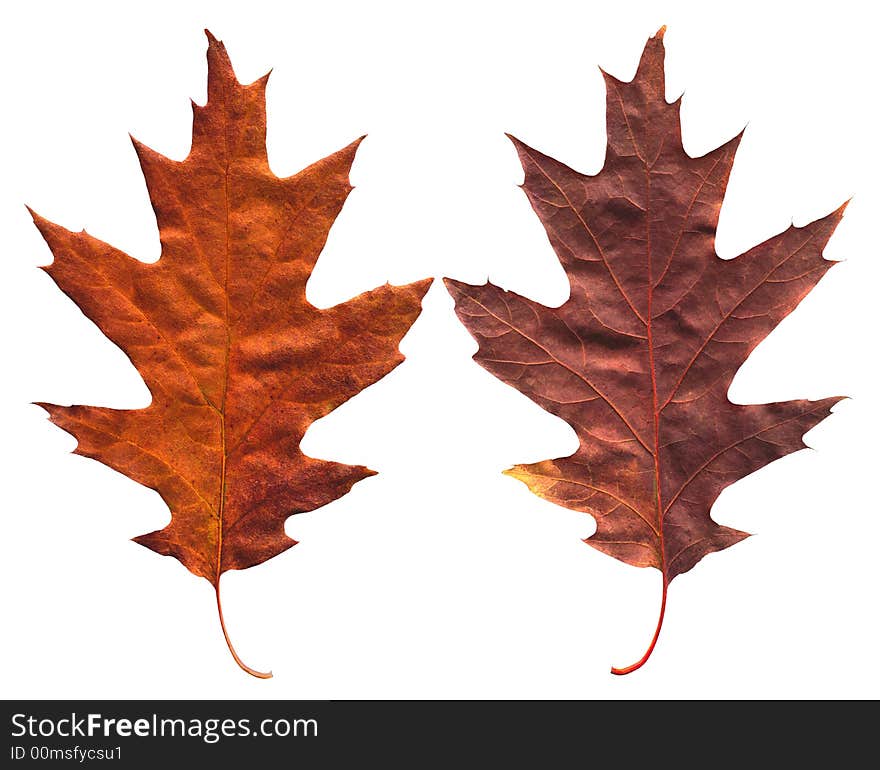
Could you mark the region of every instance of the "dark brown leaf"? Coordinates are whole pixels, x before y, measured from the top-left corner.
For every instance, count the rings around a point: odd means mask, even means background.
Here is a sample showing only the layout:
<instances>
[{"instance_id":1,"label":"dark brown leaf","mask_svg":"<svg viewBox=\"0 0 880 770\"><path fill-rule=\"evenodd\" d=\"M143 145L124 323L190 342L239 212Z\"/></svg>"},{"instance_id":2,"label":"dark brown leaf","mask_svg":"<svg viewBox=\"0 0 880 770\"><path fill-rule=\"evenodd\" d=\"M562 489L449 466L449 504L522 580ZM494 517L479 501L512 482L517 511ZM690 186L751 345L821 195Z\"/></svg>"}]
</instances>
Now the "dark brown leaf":
<instances>
[{"instance_id":1,"label":"dark brown leaf","mask_svg":"<svg viewBox=\"0 0 880 770\"><path fill-rule=\"evenodd\" d=\"M731 404L726 395L735 373L751 352L815 285L832 264L821 254L845 207L802 228L792 227L733 260L720 260L714 249L715 231L739 136L704 156L691 159L682 148L678 102L669 105L665 99L662 30L647 44L634 80L626 84L606 74L608 148L603 170L595 176L583 175L511 137L525 170L524 189L570 279L570 298L558 308L550 308L492 285L472 286L446 278L459 317L480 345L474 358L489 371L574 427L581 444L573 456L513 467L507 473L525 482L536 495L595 517L598 530L584 542L633 566L658 568L663 576L662 608L656 634L641 661L614 673L626 673L644 664L653 649L662 623L668 583L710 553L729 547L748 535L712 521L709 510L723 488L778 458L803 447L802 435L825 417L839 398L754 405Z\"/></svg>"}]
</instances>

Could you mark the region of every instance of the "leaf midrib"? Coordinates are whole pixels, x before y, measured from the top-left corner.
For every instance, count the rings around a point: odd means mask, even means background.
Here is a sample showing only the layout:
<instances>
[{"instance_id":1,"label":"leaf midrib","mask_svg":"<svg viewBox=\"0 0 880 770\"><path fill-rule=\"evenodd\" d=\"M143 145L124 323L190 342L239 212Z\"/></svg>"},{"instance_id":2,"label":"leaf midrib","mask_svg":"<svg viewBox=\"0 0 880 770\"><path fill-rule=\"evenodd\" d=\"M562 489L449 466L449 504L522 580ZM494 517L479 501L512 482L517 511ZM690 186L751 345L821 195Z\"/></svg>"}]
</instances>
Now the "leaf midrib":
<instances>
[{"instance_id":1,"label":"leaf midrib","mask_svg":"<svg viewBox=\"0 0 880 770\"><path fill-rule=\"evenodd\" d=\"M221 470L220 498L217 520L217 549L215 578L214 585L219 588L219 579L223 571L222 566L224 518L227 489L227 453L226 430L226 407L229 384L229 371L231 340L229 297L230 249L230 216L229 171L230 164L229 149L229 122L226 107L227 92L224 88L223 121L224 175L225 242L224 257L224 323L226 335L226 341L224 357L224 379L220 410Z\"/></svg>"}]
</instances>

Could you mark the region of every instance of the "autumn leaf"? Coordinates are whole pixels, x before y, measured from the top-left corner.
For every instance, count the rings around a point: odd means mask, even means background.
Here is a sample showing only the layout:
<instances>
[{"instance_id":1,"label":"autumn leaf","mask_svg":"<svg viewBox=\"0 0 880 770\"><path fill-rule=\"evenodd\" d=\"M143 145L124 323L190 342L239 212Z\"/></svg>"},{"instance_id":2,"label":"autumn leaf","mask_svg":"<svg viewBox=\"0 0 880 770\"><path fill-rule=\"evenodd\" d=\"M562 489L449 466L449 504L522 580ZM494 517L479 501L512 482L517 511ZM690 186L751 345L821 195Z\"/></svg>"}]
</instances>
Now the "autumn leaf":
<instances>
[{"instance_id":1,"label":"autumn leaf","mask_svg":"<svg viewBox=\"0 0 880 770\"><path fill-rule=\"evenodd\" d=\"M375 473L368 468L309 458L299 448L308 426L389 372L404 360L397 346L418 315L430 279L396 288L387 284L323 311L306 301L306 283L351 188L348 176L360 140L288 178L278 178L270 171L266 149L265 91L268 75L245 87L237 82L224 45L208 33L208 104L193 107L193 149L183 162L175 162L134 141L158 223L162 250L158 262L146 264L83 232L74 233L33 214L55 258L45 269L57 284L107 336L129 356L153 395L149 408L134 410L42 404L55 424L77 437L76 453L93 458L158 492L171 510L171 522L162 529L134 539L160 554L172 556L214 585L222 630L235 661L252 675L267 677L242 663L227 635L220 600L220 577L225 571L255 566L296 545L283 531L286 517L318 508L346 494L354 483Z\"/></svg>"},{"instance_id":2,"label":"autumn leaf","mask_svg":"<svg viewBox=\"0 0 880 770\"><path fill-rule=\"evenodd\" d=\"M731 261L718 258L713 244L722 200L740 136L699 158L690 158L682 148L678 102L665 102L663 29L646 46L634 81L625 84L606 73L608 145L604 167L595 177L582 174L512 138L525 171L524 189L570 281L570 298L558 308L548 307L488 283L477 287L446 278L459 317L480 345L474 360L573 427L581 443L573 456L513 467L505 472L522 481L537 495L562 506L593 515L598 529L585 543L630 565L657 568L662 574L662 603L656 631L644 656L633 665L611 670L622 675L643 666L653 650L662 625L669 583L709 553L729 547L749 535L712 521L709 510L723 488L778 458L804 447L801 436L827 416L838 398L753 405L732 404L726 396L733 377L750 353L814 286L832 264L821 254L845 208L801 228L792 227Z\"/></svg>"}]
</instances>

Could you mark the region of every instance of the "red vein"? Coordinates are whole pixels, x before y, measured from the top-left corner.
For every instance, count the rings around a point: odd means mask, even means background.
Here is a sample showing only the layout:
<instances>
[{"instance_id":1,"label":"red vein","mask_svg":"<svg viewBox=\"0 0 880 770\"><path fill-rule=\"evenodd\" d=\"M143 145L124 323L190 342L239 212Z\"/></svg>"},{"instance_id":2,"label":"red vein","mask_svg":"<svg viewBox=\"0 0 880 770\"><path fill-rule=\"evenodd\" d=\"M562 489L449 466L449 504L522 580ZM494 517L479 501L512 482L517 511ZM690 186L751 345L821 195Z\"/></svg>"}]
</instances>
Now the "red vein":
<instances>
[{"instance_id":1,"label":"red vein","mask_svg":"<svg viewBox=\"0 0 880 770\"><path fill-rule=\"evenodd\" d=\"M726 322L743 303L765 284L770 276L784 264L795 256L815 238L816 234L812 233L798 248L773 266L752 289L747 292L732 308L723 315L712 331L706 338L684 368L672 389L668 397L660 408L661 413L667 407L674 397L691 367Z\"/></svg>"},{"instance_id":2,"label":"red vein","mask_svg":"<svg viewBox=\"0 0 880 770\"><path fill-rule=\"evenodd\" d=\"M687 223L694 205L697 199L721 160L720 156L715 162L705 177L701 177L701 183L697 189L687 209L683 218L681 227L675 243L671 251L663 271L655 283L652 284L655 290L663 281L672 263L686 229Z\"/></svg>"},{"instance_id":3,"label":"red vein","mask_svg":"<svg viewBox=\"0 0 880 770\"><path fill-rule=\"evenodd\" d=\"M668 584L668 577L663 528L663 513L661 493L659 418L656 370L654 354L653 329L653 315L652 310L654 287L652 264L650 216L646 213L645 220L646 242L647 290L646 329L652 397L653 434L654 448L652 453L654 468L654 493L657 521L657 533L659 542L660 569L662 576L662 598L658 622L652 639L646 651L636 663L623 668L611 667L612 674L625 675L642 667L651 656L660 634L665 613ZM645 174L647 212L651 207L651 175L649 167L642 158ZM635 141L630 128L630 132L635 148Z\"/></svg>"},{"instance_id":4,"label":"red vein","mask_svg":"<svg viewBox=\"0 0 880 770\"><path fill-rule=\"evenodd\" d=\"M559 365L576 376L593 390L617 415L640 444L650 453L650 448L638 434L620 410L611 402L607 396L603 393L582 374L559 359L548 349L509 321L497 315L470 294L464 294L492 317L504 324L547 354Z\"/></svg>"},{"instance_id":5,"label":"red vein","mask_svg":"<svg viewBox=\"0 0 880 770\"><path fill-rule=\"evenodd\" d=\"M605 489L586 483L563 477L559 477L529 471L529 474L537 478L544 478L560 482L575 484L605 495L609 497L630 510L640 518L655 534L659 534L656 527L635 507L626 501ZM604 543L609 541L600 541Z\"/></svg>"},{"instance_id":6,"label":"red vein","mask_svg":"<svg viewBox=\"0 0 880 770\"><path fill-rule=\"evenodd\" d=\"M576 208L565 192L560 186L544 169L530 153L530 159L545 178L555 187L565 200L568 207L575 215L584 229L590 236L605 267L620 294L635 316L645 325L645 320L637 310L623 288L612 269L608 260L597 238L581 214Z\"/></svg>"},{"instance_id":7,"label":"red vein","mask_svg":"<svg viewBox=\"0 0 880 770\"><path fill-rule=\"evenodd\" d=\"M664 517L678 498L696 477L717 459L727 452L738 447L744 443L786 423L816 412L825 407L823 405L788 417L778 422L763 428L753 433L742 438L718 451L707 460L696 470L691 475L681 486L675 494L670 500L663 512Z\"/></svg>"},{"instance_id":8,"label":"red vein","mask_svg":"<svg viewBox=\"0 0 880 770\"><path fill-rule=\"evenodd\" d=\"M640 152L640 149L635 139L634 133L630 124L628 115L619 89L616 83L612 84L618 100L623 118L628 131L635 156L643 163L647 172L648 166L647 162Z\"/></svg>"},{"instance_id":9,"label":"red vein","mask_svg":"<svg viewBox=\"0 0 880 770\"><path fill-rule=\"evenodd\" d=\"M681 548L670 560L670 565L676 561L685 553L689 550L697 546L706 541L712 538L709 536L704 536L696 540Z\"/></svg>"}]
</instances>

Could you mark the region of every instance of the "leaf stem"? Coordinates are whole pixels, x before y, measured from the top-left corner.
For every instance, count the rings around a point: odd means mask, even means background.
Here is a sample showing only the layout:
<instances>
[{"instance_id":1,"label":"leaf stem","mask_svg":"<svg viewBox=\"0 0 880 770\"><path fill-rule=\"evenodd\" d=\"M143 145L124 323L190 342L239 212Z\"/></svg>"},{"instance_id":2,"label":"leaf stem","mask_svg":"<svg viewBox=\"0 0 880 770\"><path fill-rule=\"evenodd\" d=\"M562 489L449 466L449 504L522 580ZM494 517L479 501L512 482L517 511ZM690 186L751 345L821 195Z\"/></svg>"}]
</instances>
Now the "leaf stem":
<instances>
[{"instance_id":1,"label":"leaf stem","mask_svg":"<svg viewBox=\"0 0 880 770\"><path fill-rule=\"evenodd\" d=\"M611 667L611 673L615 675L625 675L634 672L643 666L650 657L654 649L658 639L664 619L666 605L668 584L665 575L663 579L662 597L659 617L655 632L649 646L643 656L636 662L623 668Z\"/></svg>"},{"instance_id":2,"label":"leaf stem","mask_svg":"<svg viewBox=\"0 0 880 770\"><path fill-rule=\"evenodd\" d=\"M235 661L242 670L255 677L262 679L272 678L272 672L260 672L250 667L243 662L237 653L231 641L227 631L224 619L220 595L220 585L219 578L215 585L215 589L218 613L222 631L227 645L230 652Z\"/></svg>"}]
</instances>

